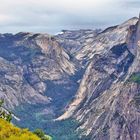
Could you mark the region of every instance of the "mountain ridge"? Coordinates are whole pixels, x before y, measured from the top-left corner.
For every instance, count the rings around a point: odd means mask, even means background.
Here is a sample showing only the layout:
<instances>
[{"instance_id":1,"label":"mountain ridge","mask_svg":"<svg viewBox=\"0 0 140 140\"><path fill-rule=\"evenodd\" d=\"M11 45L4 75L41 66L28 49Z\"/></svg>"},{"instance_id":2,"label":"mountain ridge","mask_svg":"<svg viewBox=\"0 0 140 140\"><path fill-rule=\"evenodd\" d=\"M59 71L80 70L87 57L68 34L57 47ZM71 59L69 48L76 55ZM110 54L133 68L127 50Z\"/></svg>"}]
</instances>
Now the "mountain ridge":
<instances>
[{"instance_id":1,"label":"mountain ridge","mask_svg":"<svg viewBox=\"0 0 140 140\"><path fill-rule=\"evenodd\" d=\"M140 19L134 17L119 25L110 27L104 30L78 30L74 31L66 30L63 33L53 36L47 34L25 33L21 32L14 35L10 34L0 34L0 74L1 78L0 91L0 98L5 98L5 106L8 108L12 108L15 112L17 109L18 117L26 120L29 116L36 120L37 124L43 126L49 122L55 120L56 122L69 119L74 119L79 122L79 124L76 130L85 130L82 134L92 140L111 140L124 139L130 140L139 138L139 133L135 128L139 128L139 116L138 109L135 105L135 101L139 105L139 86L137 82L139 79L139 50L137 43L140 39ZM20 114L21 109L25 111L25 116ZM20 125L21 122L15 122ZM132 125L135 129L132 131ZM30 112L27 111L32 111L32 117Z\"/></svg>"},{"instance_id":2,"label":"mountain ridge","mask_svg":"<svg viewBox=\"0 0 140 140\"><path fill-rule=\"evenodd\" d=\"M99 58L93 57L96 60L91 60L94 61L90 63L85 73L85 77L82 81L78 92L75 98L66 111L63 115L58 118L58 120L68 119L66 118L72 117L76 118L81 124L79 128L87 129L85 135L90 135L91 139L105 140L106 139L121 139L125 140L139 139L139 113L138 109L132 101L135 102L135 96L138 97L139 84L134 82L127 82L131 77L134 73L139 73L139 62L140 64L139 57L139 49L140 31L139 33L140 25L140 17L134 26L132 24L128 30L128 37L126 33L126 37L125 42L119 43L119 45L111 45L113 46L107 54L103 54L99 55ZM126 41L128 40L132 43L130 44ZM139 99L136 103L139 104ZM90 75L92 78L88 79ZM122 24L120 28L124 25ZM113 69L113 64L115 66ZM127 25L127 21L125 24ZM132 41L129 39L133 39ZM115 59L117 60L115 63ZM88 83L85 81L89 81ZM101 78L101 80L98 79Z\"/></svg>"}]
</instances>

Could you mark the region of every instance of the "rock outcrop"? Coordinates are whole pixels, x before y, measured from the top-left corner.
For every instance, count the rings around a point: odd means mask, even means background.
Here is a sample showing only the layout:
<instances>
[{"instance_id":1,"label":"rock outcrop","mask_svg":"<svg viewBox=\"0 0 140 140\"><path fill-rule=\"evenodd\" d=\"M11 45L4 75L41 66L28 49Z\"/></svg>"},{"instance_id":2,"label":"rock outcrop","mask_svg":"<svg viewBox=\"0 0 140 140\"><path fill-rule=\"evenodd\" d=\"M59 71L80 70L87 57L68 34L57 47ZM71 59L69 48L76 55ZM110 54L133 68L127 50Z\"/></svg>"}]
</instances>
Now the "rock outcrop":
<instances>
[{"instance_id":1,"label":"rock outcrop","mask_svg":"<svg viewBox=\"0 0 140 140\"><path fill-rule=\"evenodd\" d=\"M59 46L59 45L55 39L49 35L44 34L20 33L15 35L9 34L4 34L0 36L0 77L1 75L0 84L0 98L3 98L5 101L5 105L6 107L14 109L14 107L21 105L22 103L35 104L49 104L53 100L53 96L47 94L49 91L48 85L50 80L55 85L56 81L58 86L60 82L62 86L65 85L64 80L70 81L69 77L73 75L76 71L75 64L71 62L69 54L66 53L63 48ZM65 98L70 95L64 94Z\"/></svg>"}]
</instances>

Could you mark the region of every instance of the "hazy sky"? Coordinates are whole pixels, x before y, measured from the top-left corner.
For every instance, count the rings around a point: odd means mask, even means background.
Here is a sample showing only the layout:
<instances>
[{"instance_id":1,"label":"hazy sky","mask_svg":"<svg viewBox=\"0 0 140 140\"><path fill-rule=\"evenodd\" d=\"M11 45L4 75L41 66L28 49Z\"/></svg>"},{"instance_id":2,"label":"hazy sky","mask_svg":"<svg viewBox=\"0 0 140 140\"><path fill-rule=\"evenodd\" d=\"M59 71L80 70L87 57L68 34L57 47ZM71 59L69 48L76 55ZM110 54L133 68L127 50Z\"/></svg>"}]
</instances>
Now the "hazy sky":
<instances>
[{"instance_id":1,"label":"hazy sky","mask_svg":"<svg viewBox=\"0 0 140 140\"><path fill-rule=\"evenodd\" d=\"M1 33L8 32L13 32L13 33L22 31L31 32L46 32L54 34L62 30L63 29L79 29L92 28L90 29L97 28L103 28L112 25L118 24L130 18L138 15L140 11L140 0L0 0L0 31Z\"/></svg>"}]
</instances>

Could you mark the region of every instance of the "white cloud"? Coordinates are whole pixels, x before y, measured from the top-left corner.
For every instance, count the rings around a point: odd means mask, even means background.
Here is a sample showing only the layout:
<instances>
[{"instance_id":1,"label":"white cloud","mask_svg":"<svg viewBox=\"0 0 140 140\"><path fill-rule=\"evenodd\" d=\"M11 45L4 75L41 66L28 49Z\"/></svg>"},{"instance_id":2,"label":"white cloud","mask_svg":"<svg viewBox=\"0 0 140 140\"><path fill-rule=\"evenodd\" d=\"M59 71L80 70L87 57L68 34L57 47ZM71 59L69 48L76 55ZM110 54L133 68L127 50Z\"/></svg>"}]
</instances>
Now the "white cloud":
<instances>
[{"instance_id":1,"label":"white cloud","mask_svg":"<svg viewBox=\"0 0 140 140\"><path fill-rule=\"evenodd\" d=\"M7 32L28 31L47 32L57 32L62 29L68 28L72 29L73 28L90 28L97 27L102 26L100 27L108 26L112 24L117 24L125 20L130 17L135 16L138 14L138 10L135 6L134 8L133 6L133 10L130 10L136 1L138 6L138 0L133 0L133 4L132 4L132 0L123 0L125 1L119 0L1 0L0 9L0 28L0 32Z\"/></svg>"},{"instance_id":2,"label":"white cloud","mask_svg":"<svg viewBox=\"0 0 140 140\"><path fill-rule=\"evenodd\" d=\"M4 23L10 21L11 21L11 16L0 14L0 23Z\"/></svg>"}]
</instances>

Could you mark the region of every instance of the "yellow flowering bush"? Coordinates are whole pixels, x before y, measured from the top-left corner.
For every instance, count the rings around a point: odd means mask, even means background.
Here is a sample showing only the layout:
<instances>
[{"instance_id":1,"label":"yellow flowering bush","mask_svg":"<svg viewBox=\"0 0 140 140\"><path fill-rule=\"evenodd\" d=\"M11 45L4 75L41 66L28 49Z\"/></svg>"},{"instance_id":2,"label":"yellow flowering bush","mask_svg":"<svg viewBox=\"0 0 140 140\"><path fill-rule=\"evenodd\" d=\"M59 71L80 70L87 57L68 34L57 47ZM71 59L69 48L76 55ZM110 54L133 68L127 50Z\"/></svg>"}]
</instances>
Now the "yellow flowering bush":
<instances>
[{"instance_id":1,"label":"yellow flowering bush","mask_svg":"<svg viewBox=\"0 0 140 140\"><path fill-rule=\"evenodd\" d=\"M21 129L16 127L3 119L0 118L0 140L41 140L38 136L29 131L27 130L29 129Z\"/></svg>"}]
</instances>

